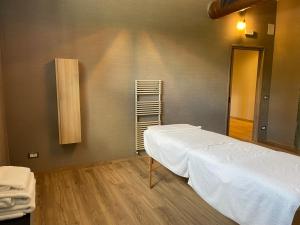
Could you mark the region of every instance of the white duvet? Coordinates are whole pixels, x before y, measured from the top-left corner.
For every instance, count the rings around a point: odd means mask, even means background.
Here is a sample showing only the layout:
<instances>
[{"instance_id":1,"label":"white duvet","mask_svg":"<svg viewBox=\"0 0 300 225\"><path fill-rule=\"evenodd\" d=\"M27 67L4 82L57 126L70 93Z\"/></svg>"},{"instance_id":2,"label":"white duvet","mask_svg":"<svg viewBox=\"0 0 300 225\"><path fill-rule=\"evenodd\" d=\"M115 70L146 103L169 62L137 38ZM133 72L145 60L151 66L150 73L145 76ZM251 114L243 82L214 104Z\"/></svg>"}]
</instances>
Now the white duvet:
<instances>
[{"instance_id":1,"label":"white duvet","mask_svg":"<svg viewBox=\"0 0 300 225\"><path fill-rule=\"evenodd\" d=\"M150 129L145 132L145 147L148 154L165 166L178 175L189 178L189 185L205 200L211 205L223 214L240 224L245 225L290 225L297 210L300 204L300 157L294 156L286 153L278 152L256 145L239 141L226 136L206 131L199 128L188 125L175 125L167 127L160 126Z\"/></svg>"}]
</instances>

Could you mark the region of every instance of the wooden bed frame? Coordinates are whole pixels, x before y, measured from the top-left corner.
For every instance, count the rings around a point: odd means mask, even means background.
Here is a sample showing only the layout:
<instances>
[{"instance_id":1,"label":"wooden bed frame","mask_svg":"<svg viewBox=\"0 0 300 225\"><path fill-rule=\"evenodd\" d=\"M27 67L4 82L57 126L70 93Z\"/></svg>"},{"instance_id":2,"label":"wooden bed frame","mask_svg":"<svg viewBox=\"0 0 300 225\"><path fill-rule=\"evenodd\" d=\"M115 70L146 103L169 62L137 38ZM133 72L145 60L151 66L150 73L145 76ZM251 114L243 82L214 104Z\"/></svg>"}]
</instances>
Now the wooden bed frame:
<instances>
[{"instance_id":1,"label":"wooden bed frame","mask_svg":"<svg viewBox=\"0 0 300 225\"><path fill-rule=\"evenodd\" d=\"M162 166L164 166L160 164L154 167L154 165L153 167L155 161L152 157L148 157L149 159L149 177L148 175L149 179L149 187L151 190L154 186L152 183L152 173L158 168Z\"/></svg>"},{"instance_id":2,"label":"wooden bed frame","mask_svg":"<svg viewBox=\"0 0 300 225\"><path fill-rule=\"evenodd\" d=\"M151 189L153 188L152 181L152 172L157 168L159 167L157 167L154 168L153 166L154 162L154 159L151 157L149 157L149 188Z\"/></svg>"},{"instance_id":3,"label":"wooden bed frame","mask_svg":"<svg viewBox=\"0 0 300 225\"><path fill-rule=\"evenodd\" d=\"M152 173L153 159L152 157L149 157L149 187L151 190L152 186Z\"/></svg>"}]
</instances>

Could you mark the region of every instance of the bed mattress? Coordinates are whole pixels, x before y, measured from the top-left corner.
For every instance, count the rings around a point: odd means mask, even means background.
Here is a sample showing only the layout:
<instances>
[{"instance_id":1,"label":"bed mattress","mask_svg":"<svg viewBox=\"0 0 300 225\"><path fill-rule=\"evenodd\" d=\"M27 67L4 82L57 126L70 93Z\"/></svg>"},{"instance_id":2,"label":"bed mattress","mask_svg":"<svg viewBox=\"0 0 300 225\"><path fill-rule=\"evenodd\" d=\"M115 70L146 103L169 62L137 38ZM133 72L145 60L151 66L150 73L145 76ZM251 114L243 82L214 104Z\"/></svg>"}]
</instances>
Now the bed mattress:
<instances>
[{"instance_id":1,"label":"bed mattress","mask_svg":"<svg viewBox=\"0 0 300 225\"><path fill-rule=\"evenodd\" d=\"M236 142L236 140L229 137L204 130L199 127L186 124L178 124L174 125L164 125L152 126L147 129L144 133L144 144L147 154L170 170L174 173L180 176L188 178L188 151L192 149L205 149L209 146L213 145L217 145Z\"/></svg>"},{"instance_id":2,"label":"bed mattress","mask_svg":"<svg viewBox=\"0 0 300 225\"><path fill-rule=\"evenodd\" d=\"M220 212L240 224L245 225L288 225L292 223L295 214L300 205L300 157L276 151L253 144L244 142L222 135L204 130L198 127L185 124L162 126L155 126L151 127L145 131L144 135L145 151L152 157L177 175L189 178L189 184L203 199Z\"/></svg>"}]
</instances>

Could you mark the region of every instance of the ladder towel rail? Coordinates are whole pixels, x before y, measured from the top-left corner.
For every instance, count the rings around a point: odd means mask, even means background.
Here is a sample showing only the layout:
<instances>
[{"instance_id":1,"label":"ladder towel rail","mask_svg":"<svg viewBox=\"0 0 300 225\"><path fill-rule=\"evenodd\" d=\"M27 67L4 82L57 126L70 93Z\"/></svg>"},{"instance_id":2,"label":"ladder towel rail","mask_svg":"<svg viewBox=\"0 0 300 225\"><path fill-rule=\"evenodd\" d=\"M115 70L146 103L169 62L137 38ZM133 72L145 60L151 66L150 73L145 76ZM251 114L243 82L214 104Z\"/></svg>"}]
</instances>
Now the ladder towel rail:
<instances>
[{"instance_id":1,"label":"ladder towel rail","mask_svg":"<svg viewBox=\"0 0 300 225\"><path fill-rule=\"evenodd\" d=\"M150 126L157 125L161 125L162 121L162 80L136 80L135 83L135 126L136 148L136 152L137 154L144 149L144 137L143 135L145 130Z\"/></svg>"}]
</instances>

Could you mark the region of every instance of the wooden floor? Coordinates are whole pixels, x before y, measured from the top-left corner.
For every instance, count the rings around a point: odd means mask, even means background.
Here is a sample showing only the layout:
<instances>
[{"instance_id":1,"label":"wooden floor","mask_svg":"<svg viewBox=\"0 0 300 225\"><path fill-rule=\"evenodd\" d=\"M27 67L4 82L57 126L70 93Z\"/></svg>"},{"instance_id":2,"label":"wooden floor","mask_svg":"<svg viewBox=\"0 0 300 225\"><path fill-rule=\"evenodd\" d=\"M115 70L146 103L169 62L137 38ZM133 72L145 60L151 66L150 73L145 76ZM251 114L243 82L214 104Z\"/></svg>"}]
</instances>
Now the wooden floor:
<instances>
[{"instance_id":1,"label":"wooden floor","mask_svg":"<svg viewBox=\"0 0 300 225\"><path fill-rule=\"evenodd\" d=\"M235 223L222 215L206 203L187 185L185 180L174 175L161 166L154 174L154 183L157 183L151 191L148 187L148 163L145 158L134 158L123 161L117 161L84 168L65 170L37 175L37 208L33 216L33 225L103 225L107 224L122 225L145 225L150 224L157 225L161 224L180 225L234 225Z\"/></svg>"},{"instance_id":2,"label":"wooden floor","mask_svg":"<svg viewBox=\"0 0 300 225\"><path fill-rule=\"evenodd\" d=\"M234 118L231 117L229 123L229 136L242 140L247 141L252 141L253 133L253 122Z\"/></svg>"}]
</instances>

